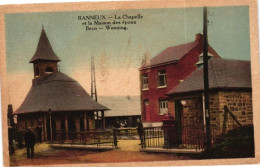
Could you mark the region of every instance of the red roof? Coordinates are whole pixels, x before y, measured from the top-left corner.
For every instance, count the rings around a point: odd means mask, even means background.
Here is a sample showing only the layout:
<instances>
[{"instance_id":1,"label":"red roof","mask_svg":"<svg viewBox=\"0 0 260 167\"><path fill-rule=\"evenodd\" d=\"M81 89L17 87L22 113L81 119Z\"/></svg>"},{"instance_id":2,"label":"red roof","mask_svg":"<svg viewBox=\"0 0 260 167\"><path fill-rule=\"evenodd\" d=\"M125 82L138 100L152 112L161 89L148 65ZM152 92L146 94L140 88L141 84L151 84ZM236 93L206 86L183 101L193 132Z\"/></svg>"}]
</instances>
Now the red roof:
<instances>
[{"instance_id":1,"label":"red roof","mask_svg":"<svg viewBox=\"0 0 260 167\"><path fill-rule=\"evenodd\" d=\"M148 64L142 66L140 69L152 67L164 65L171 63L174 63L181 59L181 58L187 54L201 43L203 43L203 34L196 34L195 37L195 41L184 44L179 45L166 48L166 49L159 54L153 58L152 58Z\"/></svg>"},{"instance_id":2,"label":"red roof","mask_svg":"<svg viewBox=\"0 0 260 167\"><path fill-rule=\"evenodd\" d=\"M249 61L235 60L231 60L219 58L211 58L209 61L208 67L209 71L209 88L212 89L217 88L224 89L228 88L229 89L233 89L242 88L251 89L252 85L251 84L251 72L250 63ZM200 91L204 90L203 75L203 68L200 68L195 71L189 75L186 79L174 88L167 93L169 94L175 94L189 92Z\"/></svg>"},{"instance_id":3,"label":"red roof","mask_svg":"<svg viewBox=\"0 0 260 167\"><path fill-rule=\"evenodd\" d=\"M57 57L53 50L46 34L44 29L42 29L42 30L38 44L36 51L33 57L31 58L30 63L33 63L39 60L56 61L61 61L58 56Z\"/></svg>"},{"instance_id":4,"label":"red roof","mask_svg":"<svg viewBox=\"0 0 260 167\"><path fill-rule=\"evenodd\" d=\"M163 64L180 60L181 58L189 52L200 43L196 42L191 42L186 44L182 44L177 46L169 47L162 52L157 56L151 59L150 64L152 66L160 65Z\"/></svg>"}]
</instances>

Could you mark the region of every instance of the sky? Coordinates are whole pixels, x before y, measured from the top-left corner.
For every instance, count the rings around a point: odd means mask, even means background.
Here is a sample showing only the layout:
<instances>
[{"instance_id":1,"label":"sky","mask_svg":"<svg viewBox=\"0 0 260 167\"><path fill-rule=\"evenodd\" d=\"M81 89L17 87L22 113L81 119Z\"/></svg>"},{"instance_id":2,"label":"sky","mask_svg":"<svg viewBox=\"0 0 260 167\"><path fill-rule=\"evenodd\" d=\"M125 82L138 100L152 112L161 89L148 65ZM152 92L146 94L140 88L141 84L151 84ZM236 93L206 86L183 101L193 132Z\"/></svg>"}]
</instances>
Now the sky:
<instances>
[{"instance_id":1,"label":"sky","mask_svg":"<svg viewBox=\"0 0 260 167\"><path fill-rule=\"evenodd\" d=\"M154 57L168 47L190 42L195 40L195 34L203 32L203 8L172 8L170 9L152 9L130 10L88 11L45 13L14 13L5 15L6 37L7 70L9 86L9 103L15 104L19 105L25 97L31 86L31 81L33 78L33 65L28 62L34 54L36 49L41 31L43 26L55 53L63 61L59 62L60 71L70 76L75 79L85 88L87 92L90 92L90 64L91 56L94 56L95 61L97 84L97 92L99 96L135 96L140 94L139 85L139 68L144 54L148 54ZM246 6L235 6L233 7L212 7L208 8L209 16L208 39L209 43L219 55L223 58L245 60L250 60L249 18L249 8ZM129 25L127 30L108 30L86 31L81 21L78 20L78 16L95 15L117 16L125 14L129 15L143 15L142 19L137 20L137 24L133 25Z\"/></svg>"}]
</instances>

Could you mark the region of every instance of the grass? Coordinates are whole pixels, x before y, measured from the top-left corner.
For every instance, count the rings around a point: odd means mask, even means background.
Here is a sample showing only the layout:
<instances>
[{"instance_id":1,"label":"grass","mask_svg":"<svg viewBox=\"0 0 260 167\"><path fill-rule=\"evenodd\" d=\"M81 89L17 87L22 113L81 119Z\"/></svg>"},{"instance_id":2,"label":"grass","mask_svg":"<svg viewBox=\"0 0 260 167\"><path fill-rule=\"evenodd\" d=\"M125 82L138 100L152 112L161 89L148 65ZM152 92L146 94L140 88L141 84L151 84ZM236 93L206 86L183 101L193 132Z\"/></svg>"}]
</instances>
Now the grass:
<instances>
[{"instance_id":1,"label":"grass","mask_svg":"<svg viewBox=\"0 0 260 167\"><path fill-rule=\"evenodd\" d=\"M254 134L253 125L248 125L250 126L245 126L232 130L231 130L223 137L216 141L212 147L211 152L210 154L205 151L200 158L244 158L255 157L254 146Z\"/></svg>"}]
</instances>

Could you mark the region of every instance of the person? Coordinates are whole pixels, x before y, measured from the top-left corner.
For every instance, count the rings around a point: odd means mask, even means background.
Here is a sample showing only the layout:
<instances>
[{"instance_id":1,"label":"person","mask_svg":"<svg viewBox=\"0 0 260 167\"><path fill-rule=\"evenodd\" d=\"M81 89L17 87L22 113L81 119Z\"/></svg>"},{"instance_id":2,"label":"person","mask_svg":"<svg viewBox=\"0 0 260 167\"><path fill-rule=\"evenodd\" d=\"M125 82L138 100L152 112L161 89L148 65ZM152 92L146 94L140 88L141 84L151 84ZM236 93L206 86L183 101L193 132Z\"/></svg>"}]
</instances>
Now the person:
<instances>
[{"instance_id":1,"label":"person","mask_svg":"<svg viewBox=\"0 0 260 167\"><path fill-rule=\"evenodd\" d=\"M117 144L118 142L117 137L120 132L119 127L120 129L120 123L118 119L117 119L114 126L113 133L113 137L114 145L117 149Z\"/></svg>"},{"instance_id":2,"label":"person","mask_svg":"<svg viewBox=\"0 0 260 167\"><path fill-rule=\"evenodd\" d=\"M124 128L126 128L128 126L127 121L128 120L124 120Z\"/></svg>"},{"instance_id":3,"label":"person","mask_svg":"<svg viewBox=\"0 0 260 167\"><path fill-rule=\"evenodd\" d=\"M120 127L124 127L124 122L122 121L120 121Z\"/></svg>"},{"instance_id":4,"label":"person","mask_svg":"<svg viewBox=\"0 0 260 167\"><path fill-rule=\"evenodd\" d=\"M142 121L138 119L138 124L137 129L141 143L140 145L143 145L143 133L144 131Z\"/></svg>"},{"instance_id":5,"label":"person","mask_svg":"<svg viewBox=\"0 0 260 167\"><path fill-rule=\"evenodd\" d=\"M24 135L25 145L27 149L27 158L33 158L34 156L34 148L36 137L34 133L31 129L32 128L27 128L25 133Z\"/></svg>"},{"instance_id":6,"label":"person","mask_svg":"<svg viewBox=\"0 0 260 167\"><path fill-rule=\"evenodd\" d=\"M113 139L115 148L117 148L117 142L118 144L117 136L118 130L117 129L113 129Z\"/></svg>"},{"instance_id":7,"label":"person","mask_svg":"<svg viewBox=\"0 0 260 167\"><path fill-rule=\"evenodd\" d=\"M116 128L120 128L120 124L118 120L117 119L114 127Z\"/></svg>"}]
</instances>

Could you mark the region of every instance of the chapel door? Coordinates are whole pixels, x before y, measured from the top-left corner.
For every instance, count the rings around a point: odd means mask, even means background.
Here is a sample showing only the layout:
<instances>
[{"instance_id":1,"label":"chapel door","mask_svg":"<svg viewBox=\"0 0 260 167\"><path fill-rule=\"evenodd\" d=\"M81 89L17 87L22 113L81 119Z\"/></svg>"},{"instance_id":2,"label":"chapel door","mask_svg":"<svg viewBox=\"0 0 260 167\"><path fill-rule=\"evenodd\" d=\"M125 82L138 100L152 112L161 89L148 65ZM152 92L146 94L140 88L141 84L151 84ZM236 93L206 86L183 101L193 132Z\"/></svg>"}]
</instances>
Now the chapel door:
<instances>
[{"instance_id":1,"label":"chapel door","mask_svg":"<svg viewBox=\"0 0 260 167\"><path fill-rule=\"evenodd\" d=\"M61 119L61 128L62 140L65 140L66 138L66 132L65 119Z\"/></svg>"},{"instance_id":2,"label":"chapel door","mask_svg":"<svg viewBox=\"0 0 260 167\"><path fill-rule=\"evenodd\" d=\"M76 136L76 126L75 119L71 114L68 118L68 135L70 139L77 137Z\"/></svg>"}]
</instances>

